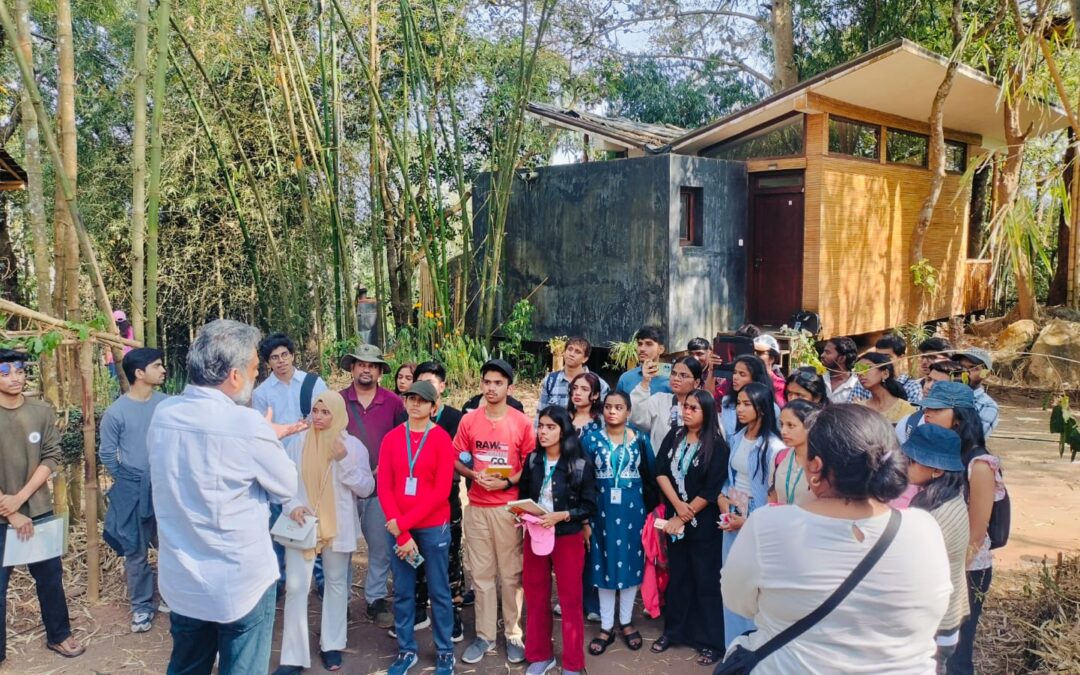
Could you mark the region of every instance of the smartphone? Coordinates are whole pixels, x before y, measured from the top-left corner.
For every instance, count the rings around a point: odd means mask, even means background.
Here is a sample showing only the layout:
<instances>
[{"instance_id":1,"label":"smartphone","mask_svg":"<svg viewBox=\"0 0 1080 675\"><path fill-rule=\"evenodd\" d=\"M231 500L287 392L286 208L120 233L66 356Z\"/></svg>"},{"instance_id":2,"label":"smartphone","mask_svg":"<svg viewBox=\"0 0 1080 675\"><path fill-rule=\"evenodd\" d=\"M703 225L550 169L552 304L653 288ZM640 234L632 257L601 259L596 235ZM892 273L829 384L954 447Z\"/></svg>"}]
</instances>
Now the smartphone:
<instances>
[{"instance_id":1,"label":"smartphone","mask_svg":"<svg viewBox=\"0 0 1080 675\"><path fill-rule=\"evenodd\" d=\"M404 560L411 566L414 568L418 568L424 561L423 557L418 551L414 551L407 556ZM400 551L400 547L395 544L394 549L395 554Z\"/></svg>"},{"instance_id":2,"label":"smartphone","mask_svg":"<svg viewBox=\"0 0 1080 675\"><path fill-rule=\"evenodd\" d=\"M664 362L659 364L658 376L665 377L669 377L673 366L669 363Z\"/></svg>"},{"instance_id":3,"label":"smartphone","mask_svg":"<svg viewBox=\"0 0 1080 675\"><path fill-rule=\"evenodd\" d=\"M658 519L654 519L654 527L661 530L665 528L668 522L668 519L662 519L656 518Z\"/></svg>"}]
</instances>

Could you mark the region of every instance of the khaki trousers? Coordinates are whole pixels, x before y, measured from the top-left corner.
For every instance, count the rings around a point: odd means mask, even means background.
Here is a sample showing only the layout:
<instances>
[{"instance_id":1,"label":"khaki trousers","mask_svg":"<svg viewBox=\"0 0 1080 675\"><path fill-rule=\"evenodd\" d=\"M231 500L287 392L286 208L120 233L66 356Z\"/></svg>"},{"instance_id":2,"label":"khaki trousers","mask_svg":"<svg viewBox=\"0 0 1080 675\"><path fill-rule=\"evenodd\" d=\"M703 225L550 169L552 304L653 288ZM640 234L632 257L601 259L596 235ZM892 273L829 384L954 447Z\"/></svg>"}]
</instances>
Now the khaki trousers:
<instances>
[{"instance_id":1,"label":"khaki trousers","mask_svg":"<svg viewBox=\"0 0 1080 675\"><path fill-rule=\"evenodd\" d=\"M464 541L475 590L476 635L491 643L495 643L497 635L498 601L496 579L500 579L505 637L509 640L521 643L522 635L520 620L523 602L522 577L523 556L522 547L522 532L515 525L514 516L503 507L481 507L469 505L464 508Z\"/></svg>"}]
</instances>

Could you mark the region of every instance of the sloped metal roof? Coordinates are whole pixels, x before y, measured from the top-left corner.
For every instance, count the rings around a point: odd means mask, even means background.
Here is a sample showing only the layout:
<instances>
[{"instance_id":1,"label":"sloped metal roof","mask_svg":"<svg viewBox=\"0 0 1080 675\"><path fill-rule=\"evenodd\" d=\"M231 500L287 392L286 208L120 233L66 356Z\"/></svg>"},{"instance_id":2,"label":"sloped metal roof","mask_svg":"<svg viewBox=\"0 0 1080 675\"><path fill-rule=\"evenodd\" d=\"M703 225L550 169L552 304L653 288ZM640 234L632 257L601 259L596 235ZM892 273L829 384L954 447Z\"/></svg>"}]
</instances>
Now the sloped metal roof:
<instances>
[{"instance_id":1,"label":"sloped metal roof","mask_svg":"<svg viewBox=\"0 0 1080 675\"><path fill-rule=\"evenodd\" d=\"M675 139L686 134L687 130L673 125L644 123L620 117L609 117L541 103L530 102L527 107L528 113L545 121L567 129L584 132L618 146L646 150L659 150Z\"/></svg>"}]
</instances>

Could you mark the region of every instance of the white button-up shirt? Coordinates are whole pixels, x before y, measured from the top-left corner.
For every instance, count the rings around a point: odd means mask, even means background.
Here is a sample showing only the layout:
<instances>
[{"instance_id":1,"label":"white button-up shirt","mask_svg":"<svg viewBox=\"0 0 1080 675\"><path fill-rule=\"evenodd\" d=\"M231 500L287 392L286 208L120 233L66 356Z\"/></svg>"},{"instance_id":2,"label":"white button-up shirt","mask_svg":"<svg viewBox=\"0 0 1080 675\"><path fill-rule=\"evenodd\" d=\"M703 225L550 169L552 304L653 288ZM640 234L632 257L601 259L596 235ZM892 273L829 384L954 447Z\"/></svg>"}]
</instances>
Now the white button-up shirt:
<instances>
[{"instance_id":1,"label":"white button-up shirt","mask_svg":"<svg viewBox=\"0 0 1080 675\"><path fill-rule=\"evenodd\" d=\"M252 398L252 407L264 417L268 409L273 409L272 421L277 424L291 424L303 418L300 407L300 396L303 382L307 373L299 369L294 369L293 375L288 383L283 382L272 371L267 379L255 388ZM317 376L312 392L312 401L322 392L328 388L322 377Z\"/></svg>"},{"instance_id":2,"label":"white button-up shirt","mask_svg":"<svg viewBox=\"0 0 1080 675\"><path fill-rule=\"evenodd\" d=\"M297 472L271 427L254 409L238 405L216 388L188 385L182 394L158 405L148 431L149 461L159 539L159 581L161 594L173 611L190 618L219 623L232 623L248 614L279 576L268 527L270 498L283 502L297 491Z\"/></svg>"},{"instance_id":3,"label":"white button-up shirt","mask_svg":"<svg viewBox=\"0 0 1080 675\"><path fill-rule=\"evenodd\" d=\"M822 375L826 386L827 395L831 403L851 403L857 387L859 385L859 381L856 375L852 374L843 382L834 388L833 387L829 371Z\"/></svg>"}]
</instances>

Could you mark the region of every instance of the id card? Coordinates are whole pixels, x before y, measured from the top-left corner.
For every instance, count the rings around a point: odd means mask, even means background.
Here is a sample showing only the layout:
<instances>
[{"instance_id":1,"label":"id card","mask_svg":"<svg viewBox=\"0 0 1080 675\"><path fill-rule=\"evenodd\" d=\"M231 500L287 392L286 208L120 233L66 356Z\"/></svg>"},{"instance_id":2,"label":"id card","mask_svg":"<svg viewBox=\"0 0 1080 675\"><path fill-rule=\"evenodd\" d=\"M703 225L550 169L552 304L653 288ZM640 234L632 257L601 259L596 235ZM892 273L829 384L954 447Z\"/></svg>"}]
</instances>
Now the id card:
<instances>
[{"instance_id":1,"label":"id card","mask_svg":"<svg viewBox=\"0 0 1080 675\"><path fill-rule=\"evenodd\" d=\"M418 480L416 477L407 477L405 482L405 486L404 491L405 496L416 496L417 492L417 488Z\"/></svg>"},{"instance_id":2,"label":"id card","mask_svg":"<svg viewBox=\"0 0 1080 675\"><path fill-rule=\"evenodd\" d=\"M610 491L610 503L616 505L621 504L622 498L622 489L617 487L613 487Z\"/></svg>"}]
</instances>

